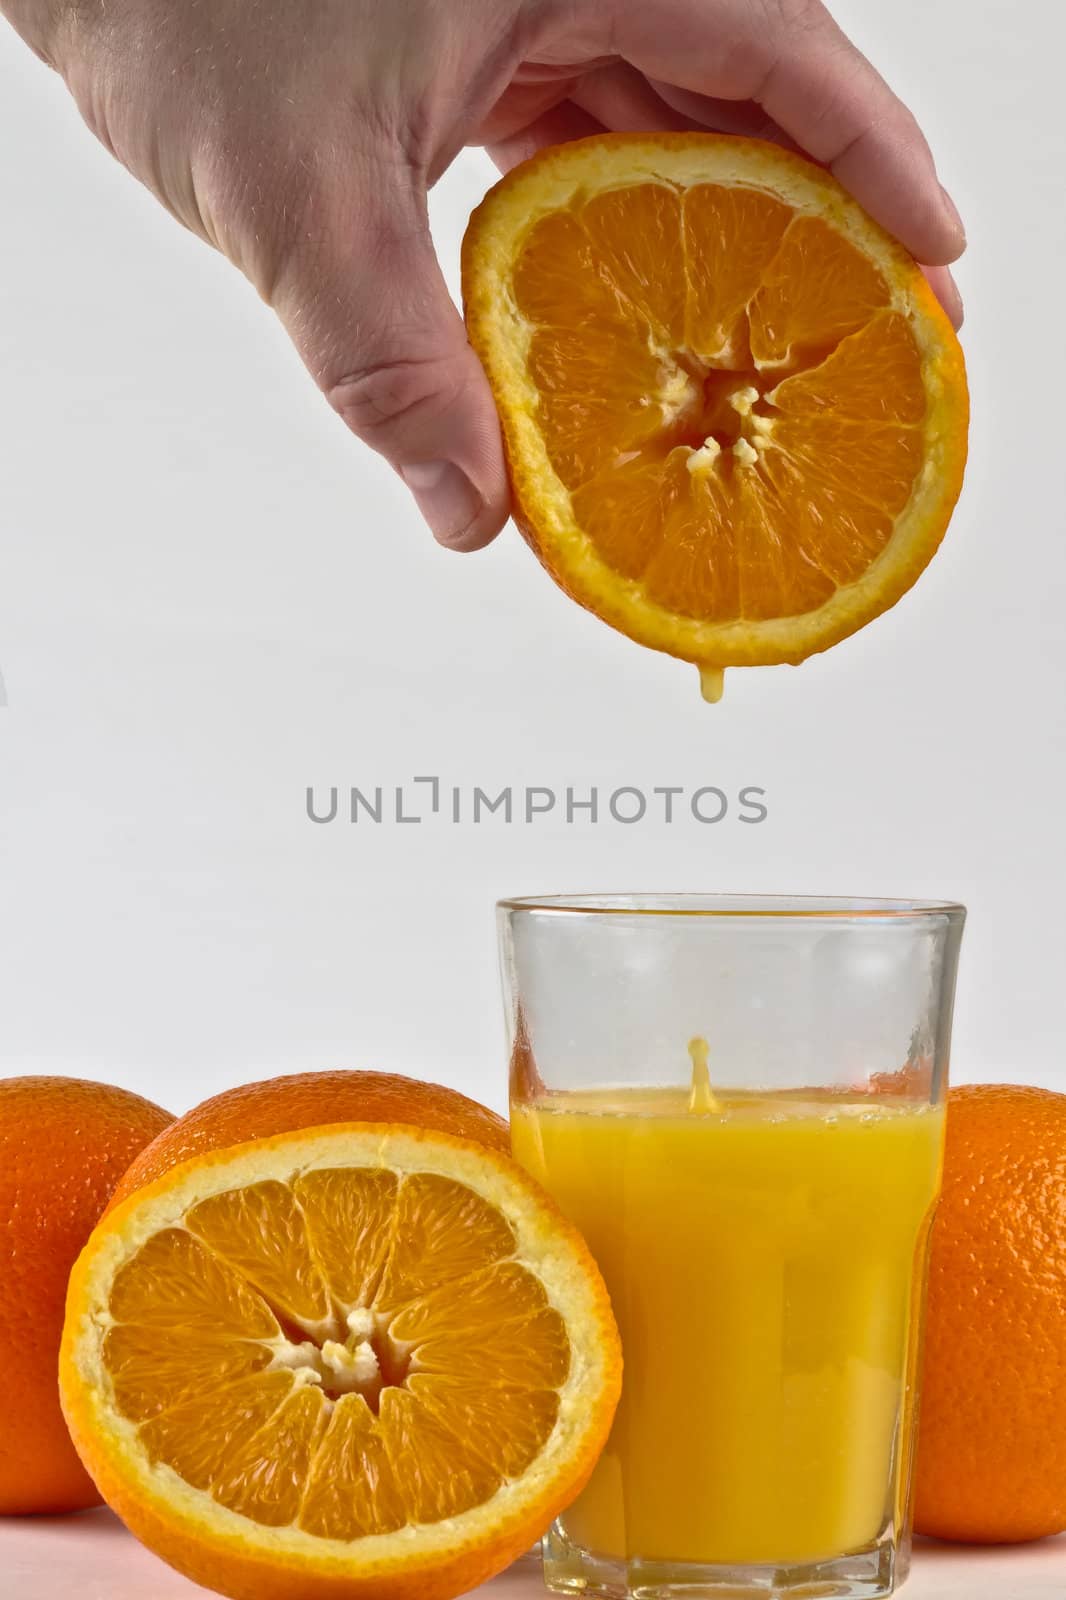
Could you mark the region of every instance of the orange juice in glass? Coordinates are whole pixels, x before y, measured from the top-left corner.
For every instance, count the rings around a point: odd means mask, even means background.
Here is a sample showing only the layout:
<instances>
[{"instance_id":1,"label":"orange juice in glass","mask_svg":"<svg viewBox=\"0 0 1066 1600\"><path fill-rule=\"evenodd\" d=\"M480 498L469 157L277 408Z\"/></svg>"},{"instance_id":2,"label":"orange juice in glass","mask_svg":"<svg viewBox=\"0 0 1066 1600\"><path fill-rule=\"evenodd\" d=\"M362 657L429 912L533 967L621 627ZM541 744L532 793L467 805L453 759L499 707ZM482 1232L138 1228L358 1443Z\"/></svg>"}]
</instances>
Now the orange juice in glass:
<instances>
[{"instance_id":1,"label":"orange juice in glass","mask_svg":"<svg viewBox=\"0 0 1066 1600\"><path fill-rule=\"evenodd\" d=\"M606 1278L621 1331L625 1363L623 1394L612 1436L589 1485L545 1540L545 1578L552 1589L610 1596L888 1596L908 1565L910 1476L927 1239L940 1180L946 1065L962 908L947 904L610 897L503 903L501 916L512 1047L513 1152L584 1232Z\"/></svg>"}]
</instances>

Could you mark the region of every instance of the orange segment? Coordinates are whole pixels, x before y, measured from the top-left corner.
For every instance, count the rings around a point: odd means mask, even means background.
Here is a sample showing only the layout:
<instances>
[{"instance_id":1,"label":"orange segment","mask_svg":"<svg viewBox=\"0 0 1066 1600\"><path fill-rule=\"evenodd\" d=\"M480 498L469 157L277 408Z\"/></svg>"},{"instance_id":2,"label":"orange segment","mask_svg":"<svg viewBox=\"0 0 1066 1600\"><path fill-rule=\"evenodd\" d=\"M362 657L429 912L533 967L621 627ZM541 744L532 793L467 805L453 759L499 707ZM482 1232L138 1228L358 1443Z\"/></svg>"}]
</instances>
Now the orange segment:
<instances>
[{"instance_id":1,"label":"orange segment","mask_svg":"<svg viewBox=\"0 0 1066 1600\"><path fill-rule=\"evenodd\" d=\"M225 1472L233 1453L241 1450L275 1413L292 1389L293 1379L288 1372L265 1372L230 1383L223 1388L178 1403L142 1424L138 1431L139 1443L149 1464L163 1463L194 1488L209 1491Z\"/></svg>"},{"instance_id":2,"label":"orange segment","mask_svg":"<svg viewBox=\"0 0 1066 1600\"><path fill-rule=\"evenodd\" d=\"M590 401L572 394L561 395L545 393L539 415L539 420L552 468L561 482L569 489L578 489L603 471L624 464L625 456L654 442L663 429L665 407L657 399L650 410L637 387L627 390L624 379L611 401Z\"/></svg>"},{"instance_id":3,"label":"orange segment","mask_svg":"<svg viewBox=\"0 0 1066 1600\"><path fill-rule=\"evenodd\" d=\"M178 1326L199 1337L220 1334L251 1339L270 1339L279 1332L276 1318L261 1298L250 1292L244 1281L184 1229L166 1229L154 1234L140 1249L135 1267L127 1263L117 1274L109 1296L109 1312L118 1322L164 1330Z\"/></svg>"},{"instance_id":4,"label":"orange segment","mask_svg":"<svg viewBox=\"0 0 1066 1600\"><path fill-rule=\"evenodd\" d=\"M466 1187L436 1174L413 1174L401 1185L396 1208L396 1239L376 1301L385 1308L401 1306L443 1284L460 1281L484 1265L513 1255L516 1244L514 1232L499 1210Z\"/></svg>"},{"instance_id":5,"label":"orange segment","mask_svg":"<svg viewBox=\"0 0 1066 1600\"><path fill-rule=\"evenodd\" d=\"M538 418L554 467L565 484L574 489L617 461L619 456L655 441L675 411L684 407L689 397L689 382L680 370L671 374L649 348L647 332L641 340L634 340L632 324L603 324L580 328L539 327L532 333L527 360L540 396ZM608 393L602 393L602 375L618 358L619 347L625 345L626 359L617 363L616 382Z\"/></svg>"},{"instance_id":6,"label":"orange segment","mask_svg":"<svg viewBox=\"0 0 1066 1600\"><path fill-rule=\"evenodd\" d=\"M311 1171L296 1178L291 1188L305 1220L314 1254L335 1300L352 1305L370 1305L375 1295L394 1239L398 1179L395 1173L377 1170L356 1171L345 1169Z\"/></svg>"},{"instance_id":7,"label":"orange segment","mask_svg":"<svg viewBox=\"0 0 1066 1600\"><path fill-rule=\"evenodd\" d=\"M290 1391L281 1404L254 1435L227 1451L224 1468L211 1485L215 1501L263 1526L280 1527L299 1521L307 1480L327 1418L327 1402L318 1389L303 1387Z\"/></svg>"},{"instance_id":8,"label":"orange segment","mask_svg":"<svg viewBox=\"0 0 1066 1600\"><path fill-rule=\"evenodd\" d=\"M655 182L644 185L611 190L590 199L579 214L598 274L604 275L617 293L664 344L680 345L684 339L687 288L682 273L663 275L663 262L679 261L682 249L681 199L676 189Z\"/></svg>"},{"instance_id":9,"label":"orange segment","mask_svg":"<svg viewBox=\"0 0 1066 1600\"><path fill-rule=\"evenodd\" d=\"M771 476L782 458L790 464L796 476L797 498L801 487L809 494L823 488L854 496L874 509L894 515L904 506L912 491L913 481L922 459L921 439L913 428L891 423L858 422L822 414L800 417L785 416L775 422L765 450L767 476Z\"/></svg>"},{"instance_id":10,"label":"orange segment","mask_svg":"<svg viewBox=\"0 0 1066 1600\"><path fill-rule=\"evenodd\" d=\"M391 1324L392 1338L410 1352L411 1370L472 1379L489 1373L494 1381L506 1385L556 1388L564 1383L570 1370L571 1348L564 1320L548 1301L536 1278L511 1263L465 1279L459 1293L449 1286L403 1309Z\"/></svg>"},{"instance_id":11,"label":"orange segment","mask_svg":"<svg viewBox=\"0 0 1066 1600\"><path fill-rule=\"evenodd\" d=\"M120 1410L131 1420L141 1422L177 1405L265 1369L271 1362L271 1352L267 1344L196 1330L196 1337L176 1349L161 1334L159 1328L121 1323L107 1332L103 1350Z\"/></svg>"},{"instance_id":12,"label":"orange segment","mask_svg":"<svg viewBox=\"0 0 1066 1600\"><path fill-rule=\"evenodd\" d=\"M459 1516L490 1499L501 1487L503 1474L494 1470L472 1439L461 1440L435 1416L432 1410L411 1390L392 1387L382 1395L381 1430L395 1479L401 1484L407 1523L431 1524Z\"/></svg>"},{"instance_id":13,"label":"orange segment","mask_svg":"<svg viewBox=\"0 0 1066 1600\"><path fill-rule=\"evenodd\" d=\"M464 240L464 294L470 338L485 365L500 411L518 524L549 572L570 595L636 640L696 662L712 687L724 666L801 660L850 634L898 600L933 556L961 487L969 412L961 351L919 268L821 169L773 146L714 135L604 135L543 152L504 178L476 211Z\"/></svg>"},{"instance_id":14,"label":"orange segment","mask_svg":"<svg viewBox=\"0 0 1066 1600\"><path fill-rule=\"evenodd\" d=\"M427 1410L459 1439L478 1439L486 1465L499 1480L517 1477L530 1465L553 1430L558 1417L559 1397L555 1390L511 1388L497 1382L487 1383L475 1377L465 1380L432 1374L414 1373L408 1386ZM502 1435L493 1423L502 1409L510 1420L507 1435Z\"/></svg>"},{"instance_id":15,"label":"orange segment","mask_svg":"<svg viewBox=\"0 0 1066 1600\"><path fill-rule=\"evenodd\" d=\"M675 475L678 486L675 502L665 523L662 538L644 573L644 588L651 601L686 616L737 617L740 603L736 544L732 512L733 482L719 475L712 465L707 471L689 473L684 461ZM713 549L708 549L708 529L712 534ZM683 471L689 481L680 478Z\"/></svg>"},{"instance_id":16,"label":"orange segment","mask_svg":"<svg viewBox=\"0 0 1066 1600\"><path fill-rule=\"evenodd\" d=\"M362 1395L352 1394L340 1397L334 1405L325 1437L310 1469L300 1521L305 1531L317 1537L344 1540L397 1531L405 1525L408 1515L390 1463L383 1432Z\"/></svg>"},{"instance_id":17,"label":"orange segment","mask_svg":"<svg viewBox=\"0 0 1066 1600\"><path fill-rule=\"evenodd\" d=\"M283 1135L192 1159L123 1202L101 1222L72 1280L62 1370L64 1403L73 1438L105 1495L133 1529L188 1575L232 1595L266 1592L283 1600L380 1600L414 1594L440 1600L471 1587L526 1547L585 1481L609 1429L621 1379L617 1338L602 1282L582 1242L542 1193L506 1157L443 1134L356 1124Z\"/></svg>"},{"instance_id":18,"label":"orange segment","mask_svg":"<svg viewBox=\"0 0 1066 1600\"><path fill-rule=\"evenodd\" d=\"M592 243L578 216L569 210L559 210L542 217L521 241L513 268L513 295L518 310L531 324L572 330L590 322L613 321L625 328L630 319L618 293L600 269Z\"/></svg>"},{"instance_id":19,"label":"orange segment","mask_svg":"<svg viewBox=\"0 0 1066 1600\"><path fill-rule=\"evenodd\" d=\"M889 544L895 517L910 494L913 477L920 464L921 445L913 430L893 425L866 425L812 416L801 423L786 419L777 422L765 459L765 475L776 490L793 546L822 570L835 586L855 583Z\"/></svg>"},{"instance_id":20,"label":"orange segment","mask_svg":"<svg viewBox=\"0 0 1066 1600\"><path fill-rule=\"evenodd\" d=\"M758 622L778 617L793 604L811 612L829 600L837 586L821 565L821 551L817 539L804 542L797 535L796 510L785 503L768 470L758 476L738 471L734 477L736 525L741 535L737 546L739 613L746 620Z\"/></svg>"},{"instance_id":21,"label":"orange segment","mask_svg":"<svg viewBox=\"0 0 1066 1600\"><path fill-rule=\"evenodd\" d=\"M618 456L653 441L694 396L689 376L665 354L684 318L684 281L679 276L660 297L654 274L657 245L681 259L679 205L676 196L661 186L644 185L638 193L626 190L596 198L580 215L554 214L530 230L515 267L514 297L532 329L526 360L539 394L539 421L556 473L573 489L615 463ZM603 372L613 371L612 385L603 385Z\"/></svg>"},{"instance_id":22,"label":"orange segment","mask_svg":"<svg viewBox=\"0 0 1066 1600\"><path fill-rule=\"evenodd\" d=\"M774 259L794 213L782 202L758 190L697 183L684 192L686 318L683 342L713 367L750 366L748 307Z\"/></svg>"},{"instance_id":23,"label":"orange segment","mask_svg":"<svg viewBox=\"0 0 1066 1600\"><path fill-rule=\"evenodd\" d=\"M825 350L859 328L890 303L890 289L883 274L865 254L842 237L839 229L820 217L795 216L750 301L751 351L757 364L771 366L801 360L805 352Z\"/></svg>"},{"instance_id":24,"label":"orange segment","mask_svg":"<svg viewBox=\"0 0 1066 1600\"><path fill-rule=\"evenodd\" d=\"M785 437L768 457L765 471L776 497L774 513L776 527L787 528L795 565L804 560L809 568L822 575L822 592L830 592L856 581L885 548L892 534L892 515L855 495L847 483L829 482L822 476L811 482L804 475L803 447L792 442L800 458L794 460Z\"/></svg>"},{"instance_id":25,"label":"orange segment","mask_svg":"<svg viewBox=\"0 0 1066 1600\"><path fill-rule=\"evenodd\" d=\"M445 1286L400 1308L390 1322L392 1334L399 1343L419 1353L419 1366L426 1366L423 1356L426 1341L449 1333L462 1339L470 1330L508 1328L538 1312L547 1303L543 1290L529 1273L511 1261L503 1261L463 1278L459 1286Z\"/></svg>"},{"instance_id":26,"label":"orange segment","mask_svg":"<svg viewBox=\"0 0 1066 1600\"><path fill-rule=\"evenodd\" d=\"M227 1263L281 1315L311 1330L324 1324L332 1312L327 1288L310 1249L305 1219L290 1189L280 1183L264 1183L214 1196L192 1208L185 1219L187 1227L218 1257Z\"/></svg>"},{"instance_id":27,"label":"orange segment","mask_svg":"<svg viewBox=\"0 0 1066 1600\"><path fill-rule=\"evenodd\" d=\"M636 458L578 488L571 498L575 515L598 555L622 576L640 579L663 539L667 521L681 496L688 497L689 489L684 459L679 451L663 460Z\"/></svg>"},{"instance_id":28,"label":"orange segment","mask_svg":"<svg viewBox=\"0 0 1066 1600\"><path fill-rule=\"evenodd\" d=\"M823 362L786 379L773 388L767 398L774 407L783 412L828 411L853 420L921 425L925 418L929 403L922 383L921 358L906 317L887 309L875 315L867 324L843 339Z\"/></svg>"}]
</instances>

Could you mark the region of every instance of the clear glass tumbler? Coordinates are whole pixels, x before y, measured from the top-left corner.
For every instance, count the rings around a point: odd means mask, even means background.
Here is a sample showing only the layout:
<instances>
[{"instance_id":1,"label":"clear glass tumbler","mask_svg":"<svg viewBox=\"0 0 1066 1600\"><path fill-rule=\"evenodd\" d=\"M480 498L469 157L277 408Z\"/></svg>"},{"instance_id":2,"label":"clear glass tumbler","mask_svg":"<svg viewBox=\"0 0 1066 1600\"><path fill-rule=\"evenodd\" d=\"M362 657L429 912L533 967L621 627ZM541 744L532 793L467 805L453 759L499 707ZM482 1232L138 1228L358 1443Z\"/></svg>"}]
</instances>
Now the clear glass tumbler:
<instances>
[{"instance_id":1,"label":"clear glass tumbler","mask_svg":"<svg viewBox=\"0 0 1066 1600\"><path fill-rule=\"evenodd\" d=\"M498 907L510 1046L514 1153L582 1230L605 1276L621 1331L626 1372L612 1436L587 1488L544 1542L545 1582L554 1591L655 1600L679 1597L889 1596L907 1571L910 1547L912 1459L928 1239L942 1172L943 1116L957 958L965 910L951 903L684 896L515 898Z\"/></svg>"}]
</instances>

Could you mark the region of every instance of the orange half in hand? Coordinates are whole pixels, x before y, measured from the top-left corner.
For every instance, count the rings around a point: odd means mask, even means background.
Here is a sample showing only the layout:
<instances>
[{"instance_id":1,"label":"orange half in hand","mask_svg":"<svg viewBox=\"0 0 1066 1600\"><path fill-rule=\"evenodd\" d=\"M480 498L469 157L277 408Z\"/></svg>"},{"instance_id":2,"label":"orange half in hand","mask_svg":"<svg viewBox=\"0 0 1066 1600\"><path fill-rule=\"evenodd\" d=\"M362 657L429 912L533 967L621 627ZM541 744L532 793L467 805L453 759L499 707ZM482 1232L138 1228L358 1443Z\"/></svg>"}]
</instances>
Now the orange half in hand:
<instances>
[{"instance_id":1,"label":"orange half in hand","mask_svg":"<svg viewBox=\"0 0 1066 1600\"><path fill-rule=\"evenodd\" d=\"M518 525L549 572L572 597L636 641L699 664L708 698L718 698L724 666L798 662L844 638L892 605L916 581L942 537L962 484L969 417L964 362L956 336L917 265L824 170L773 145L723 135L603 135L544 151L503 178L474 212L463 245L463 287L469 335L486 368L500 411Z\"/></svg>"},{"instance_id":2,"label":"orange half in hand","mask_svg":"<svg viewBox=\"0 0 1066 1600\"><path fill-rule=\"evenodd\" d=\"M584 1243L546 1195L505 1156L450 1136L396 1125L346 1124L291 1133L198 1156L123 1200L97 1227L71 1276L59 1377L64 1410L77 1450L108 1502L149 1547L191 1578L238 1600L443 1600L472 1588L524 1551L585 1484L609 1430L620 1387L621 1351L605 1288Z\"/></svg>"}]
</instances>

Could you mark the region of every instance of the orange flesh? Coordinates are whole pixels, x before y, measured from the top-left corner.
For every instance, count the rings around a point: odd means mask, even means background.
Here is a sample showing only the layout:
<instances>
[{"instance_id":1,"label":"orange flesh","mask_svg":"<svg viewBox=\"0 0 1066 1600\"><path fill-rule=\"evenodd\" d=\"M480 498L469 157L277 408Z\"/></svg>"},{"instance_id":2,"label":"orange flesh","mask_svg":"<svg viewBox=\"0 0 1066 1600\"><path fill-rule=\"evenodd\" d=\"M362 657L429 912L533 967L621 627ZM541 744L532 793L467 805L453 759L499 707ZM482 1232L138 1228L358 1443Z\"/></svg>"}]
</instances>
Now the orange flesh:
<instances>
[{"instance_id":1,"label":"orange flesh","mask_svg":"<svg viewBox=\"0 0 1066 1600\"><path fill-rule=\"evenodd\" d=\"M289 1182L266 1181L200 1201L178 1226L151 1236L114 1278L104 1355L119 1412L135 1424L148 1455L227 1508L268 1526L294 1526L319 1537L347 1540L452 1517L483 1503L538 1456L554 1427L571 1357L566 1327L537 1278L515 1259L516 1238L502 1213L466 1186L441 1176L365 1168L308 1171Z\"/></svg>"},{"instance_id":2,"label":"orange flesh","mask_svg":"<svg viewBox=\"0 0 1066 1600\"><path fill-rule=\"evenodd\" d=\"M886 546L923 465L927 401L919 353L907 318L891 307L890 289L874 265L823 219L800 215L760 190L705 184L682 190L651 180L608 191L543 217L529 231L514 270L515 305L531 330L526 366L539 394L537 422L556 473L570 491L575 519L609 567L639 584L646 597L679 615L717 623L778 618L817 610L840 587L857 581Z\"/></svg>"}]
</instances>

